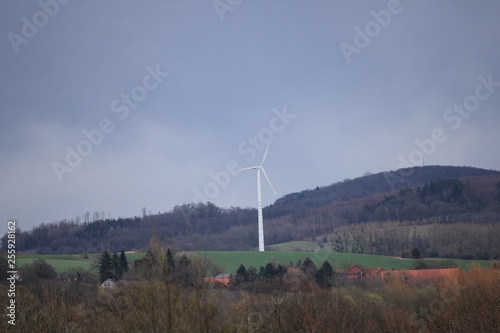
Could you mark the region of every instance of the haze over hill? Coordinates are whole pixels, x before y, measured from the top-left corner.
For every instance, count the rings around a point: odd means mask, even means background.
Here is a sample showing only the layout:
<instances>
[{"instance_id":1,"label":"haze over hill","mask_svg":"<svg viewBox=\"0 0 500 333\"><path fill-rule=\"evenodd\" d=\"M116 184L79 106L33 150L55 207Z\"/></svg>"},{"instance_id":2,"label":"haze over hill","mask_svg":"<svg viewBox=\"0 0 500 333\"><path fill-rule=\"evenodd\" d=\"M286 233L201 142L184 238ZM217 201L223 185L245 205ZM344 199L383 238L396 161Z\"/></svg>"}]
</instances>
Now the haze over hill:
<instances>
[{"instance_id":1,"label":"haze over hill","mask_svg":"<svg viewBox=\"0 0 500 333\"><path fill-rule=\"evenodd\" d=\"M370 253L398 255L419 243L423 253L438 256L437 245L430 246L427 229L418 236L406 227L442 224L447 228L451 225L465 223L461 228L464 239L470 239L466 226L474 224L474 229L479 238L499 234L500 222L500 172L469 167L427 166L369 175L314 189L286 195L264 209L266 245L298 240L321 240L320 245L333 247L342 252ZM29 231L19 232L17 236L18 250L48 253L98 252L105 248L115 250L146 249L152 232L171 243L178 249L191 250L253 250L257 243L257 210L236 207L222 208L210 203L181 205L166 213L116 219L99 219L84 221L65 220L57 223L40 225ZM478 257L482 259L497 256L500 241L489 239L484 245L470 246L466 249L451 250L444 246L452 240L442 240L441 252L450 257ZM408 239L390 248L383 247L400 237ZM345 227L361 226L360 235L356 236ZM375 222L379 223L380 230L378 235L369 224ZM379 241L390 236L379 234L383 231L391 234L391 240ZM412 243L408 242L411 234L414 239ZM439 230L449 235L447 230ZM369 234L370 240L363 238Z\"/></svg>"}]
</instances>

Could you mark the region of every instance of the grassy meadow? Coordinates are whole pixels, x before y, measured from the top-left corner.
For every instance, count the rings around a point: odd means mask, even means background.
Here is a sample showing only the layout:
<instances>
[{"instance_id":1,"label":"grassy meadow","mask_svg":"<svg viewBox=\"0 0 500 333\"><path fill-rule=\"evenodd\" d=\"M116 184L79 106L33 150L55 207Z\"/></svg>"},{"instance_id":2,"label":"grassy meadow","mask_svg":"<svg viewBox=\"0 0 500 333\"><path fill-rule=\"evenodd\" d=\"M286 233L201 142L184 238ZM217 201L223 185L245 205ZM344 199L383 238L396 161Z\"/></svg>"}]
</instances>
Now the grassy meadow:
<instances>
[{"instance_id":1,"label":"grassy meadow","mask_svg":"<svg viewBox=\"0 0 500 333\"><path fill-rule=\"evenodd\" d=\"M252 266L258 268L274 260L275 263L286 266L309 257L319 266L327 259L334 268L346 268L355 263L365 268L376 267L383 267L387 270L412 269L418 260L382 256L346 253L337 253L329 251L313 251L312 242L291 242L272 246L274 250L264 252L252 251L205 251L193 252L209 259L223 267L225 272L235 272L241 263L247 267ZM59 272L64 272L75 267L90 268L98 254L89 254L87 259L80 254L66 255L56 255L18 254L16 260L17 269L22 269L23 265L31 263L37 259L44 259ZM436 266L447 266L451 264L459 267L468 268L473 262L485 267L489 261L449 259L424 259L426 263ZM144 252L128 252L126 256L130 264L144 256ZM302 251L289 250L302 247Z\"/></svg>"},{"instance_id":2,"label":"grassy meadow","mask_svg":"<svg viewBox=\"0 0 500 333\"><path fill-rule=\"evenodd\" d=\"M22 265L29 264L38 259L43 259L49 264L55 268L58 273L65 272L72 268L81 267L85 269L89 269L94 262L94 260L98 254L88 254L88 259L84 258L83 254L62 255L30 254L18 254L16 257L16 266L18 270L22 270ZM144 252L135 252L133 253L126 253L127 259L129 263L133 263L134 260L142 258L144 256Z\"/></svg>"},{"instance_id":3,"label":"grassy meadow","mask_svg":"<svg viewBox=\"0 0 500 333\"><path fill-rule=\"evenodd\" d=\"M294 251L268 251L264 252L250 251L204 251L197 254L209 258L214 262L223 266L225 272L234 272L243 263L246 267L253 266L257 268L264 265L273 260L276 264L280 264L288 266L291 263L296 264L299 259L303 260L308 257L312 259L318 267L326 260L330 262L334 268L347 268L352 264L356 264L365 268L382 267L388 270L392 269L396 270L413 269L418 260L382 256L358 254L346 253L338 253L323 251L312 252ZM482 266L486 266L488 261L473 260L443 259L425 259L424 262L430 265L446 267L452 265L468 269L472 263L476 263Z\"/></svg>"}]
</instances>

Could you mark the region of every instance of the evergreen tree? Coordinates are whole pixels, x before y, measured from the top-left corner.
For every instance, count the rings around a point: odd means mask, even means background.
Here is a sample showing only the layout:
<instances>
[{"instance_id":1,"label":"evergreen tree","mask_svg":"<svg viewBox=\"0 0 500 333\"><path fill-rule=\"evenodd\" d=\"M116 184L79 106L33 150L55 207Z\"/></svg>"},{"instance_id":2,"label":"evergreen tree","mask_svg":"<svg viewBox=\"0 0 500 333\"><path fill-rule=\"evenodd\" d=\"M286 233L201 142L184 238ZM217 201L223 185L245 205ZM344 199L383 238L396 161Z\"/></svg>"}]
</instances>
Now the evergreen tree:
<instances>
[{"instance_id":1,"label":"evergreen tree","mask_svg":"<svg viewBox=\"0 0 500 333\"><path fill-rule=\"evenodd\" d=\"M278 266L276 268L277 275L281 277L287 272L287 269L283 266L280 264L278 264Z\"/></svg>"},{"instance_id":2,"label":"evergreen tree","mask_svg":"<svg viewBox=\"0 0 500 333\"><path fill-rule=\"evenodd\" d=\"M167 255L167 268L168 272L166 273L170 273L174 271L175 269L175 261L173 252L170 247L167 250L166 257Z\"/></svg>"},{"instance_id":3,"label":"evergreen tree","mask_svg":"<svg viewBox=\"0 0 500 333\"><path fill-rule=\"evenodd\" d=\"M98 261L98 267L99 279L102 284L106 279L114 277L113 276L113 265L112 258L108 251L106 249L102 254Z\"/></svg>"},{"instance_id":4,"label":"evergreen tree","mask_svg":"<svg viewBox=\"0 0 500 333\"><path fill-rule=\"evenodd\" d=\"M121 278L123 274L121 267L121 263L120 258L116 252L115 252L112 257L113 275L116 280L122 279Z\"/></svg>"},{"instance_id":5,"label":"evergreen tree","mask_svg":"<svg viewBox=\"0 0 500 333\"><path fill-rule=\"evenodd\" d=\"M252 266L250 266L247 270L247 278L249 282L253 282L257 280L258 276L258 273L256 268Z\"/></svg>"},{"instance_id":6,"label":"evergreen tree","mask_svg":"<svg viewBox=\"0 0 500 333\"><path fill-rule=\"evenodd\" d=\"M120 265L122 273L124 273L128 271L128 262L125 254L123 250L122 250L120 254Z\"/></svg>"},{"instance_id":7,"label":"evergreen tree","mask_svg":"<svg viewBox=\"0 0 500 333\"><path fill-rule=\"evenodd\" d=\"M314 277L316 273L317 268L313 261L308 256L302 263L301 268L303 271L303 272L312 277Z\"/></svg>"},{"instance_id":8,"label":"evergreen tree","mask_svg":"<svg viewBox=\"0 0 500 333\"><path fill-rule=\"evenodd\" d=\"M417 248L413 248L412 251L412 259L420 259L422 258L420 250Z\"/></svg>"},{"instance_id":9,"label":"evergreen tree","mask_svg":"<svg viewBox=\"0 0 500 333\"><path fill-rule=\"evenodd\" d=\"M320 269L318 269L315 275L315 279L317 283L319 286L328 288L333 286L333 276L334 272L332 267L328 261L325 261Z\"/></svg>"},{"instance_id":10,"label":"evergreen tree","mask_svg":"<svg viewBox=\"0 0 500 333\"><path fill-rule=\"evenodd\" d=\"M241 264L238 269L237 268L236 274L232 280L232 281L234 285L238 285L247 281L248 279L248 275L246 267L242 264Z\"/></svg>"},{"instance_id":11,"label":"evergreen tree","mask_svg":"<svg viewBox=\"0 0 500 333\"><path fill-rule=\"evenodd\" d=\"M278 271L276 267L271 263L269 263L259 269L259 278L262 280L270 280L277 276L279 272Z\"/></svg>"}]
</instances>

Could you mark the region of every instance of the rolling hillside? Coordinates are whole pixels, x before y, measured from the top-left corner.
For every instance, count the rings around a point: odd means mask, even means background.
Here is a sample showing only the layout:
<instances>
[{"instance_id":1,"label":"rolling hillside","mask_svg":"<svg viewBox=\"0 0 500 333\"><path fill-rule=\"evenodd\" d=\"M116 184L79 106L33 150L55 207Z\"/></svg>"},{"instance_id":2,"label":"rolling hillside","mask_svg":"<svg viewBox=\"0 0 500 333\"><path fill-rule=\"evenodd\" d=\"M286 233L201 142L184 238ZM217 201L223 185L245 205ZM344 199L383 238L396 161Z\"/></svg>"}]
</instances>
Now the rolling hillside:
<instances>
[{"instance_id":1,"label":"rolling hillside","mask_svg":"<svg viewBox=\"0 0 500 333\"><path fill-rule=\"evenodd\" d=\"M465 179L484 176L500 176L500 171L490 170L468 167L442 166L424 166L366 175L352 180L346 180L328 186L318 187L313 190L306 190L296 193L291 193L277 200L274 204L269 207L268 212L271 216L276 217L283 213L294 209L297 210L304 208L316 208L331 205L332 203L349 201L355 199L372 196L372 195L393 192L401 189L412 188L441 179Z\"/></svg>"},{"instance_id":2,"label":"rolling hillside","mask_svg":"<svg viewBox=\"0 0 500 333\"><path fill-rule=\"evenodd\" d=\"M266 245L297 241L338 242L330 245L340 251L363 253L371 247L372 254L399 255L412 246L422 246L422 253L440 255L423 235L419 241L418 234L412 242L398 243L389 249L372 240L366 240L366 246L358 246L354 239L340 235L335 239L332 234L349 226L359 226L362 231L365 224L378 223L387 227L384 231L375 232L370 228L372 237L397 239L402 236L396 231L407 225L426 225L439 224L446 225L458 223L473 224L477 236L473 245L456 248L448 245L441 247L447 256L483 259L491 257L495 258L500 251L495 239L481 239L492 233L496 233L500 216L500 172L468 167L426 166L369 175L302 192L286 195L264 209ZM113 251L147 249L153 231L163 240L167 241L179 250L254 250L257 244L256 210L235 207L228 209L218 207L210 203L182 204L167 213L137 217L100 220L78 223L71 219L48 224L42 224L29 231L18 232L16 240L18 251L49 254L64 253L95 253L107 248ZM471 236L462 241L466 245ZM439 230L445 234L449 234L448 230Z\"/></svg>"}]
</instances>

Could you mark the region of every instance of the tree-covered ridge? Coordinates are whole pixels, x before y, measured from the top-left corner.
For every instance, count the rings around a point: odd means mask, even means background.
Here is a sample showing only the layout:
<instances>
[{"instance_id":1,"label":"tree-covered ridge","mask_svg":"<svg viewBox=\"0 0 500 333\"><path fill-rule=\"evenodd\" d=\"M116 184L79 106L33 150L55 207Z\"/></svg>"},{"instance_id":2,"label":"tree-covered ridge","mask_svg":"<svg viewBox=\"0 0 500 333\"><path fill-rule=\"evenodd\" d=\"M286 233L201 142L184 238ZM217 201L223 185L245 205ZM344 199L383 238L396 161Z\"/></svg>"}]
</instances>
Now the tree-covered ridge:
<instances>
[{"instance_id":1,"label":"tree-covered ridge","mask_svg":"<svg viewBox=\"0 0 500 333\"><path fill-rule=\"evenodd\" d=\"M497 191L493 191L491 196L480 196L473 187L470 182L452 178L453 179L442 179L431 182L421 187L419 186L413 189L407 188L399 190L397 194L393 194L386 196L381 200L372 204L368 204L363 208L361 222L395 220L399 221L404 220L412 221L432 218L441 219L442 222L448 222L452 221L461 214L480 212L489 206L495 206L498 198L500 198L500 182L496 184Z\"/></svg>"},{"instance_id":2,"label":"tree-covered ridge","mask_svg":"<svg viewBox=\"0 0 500 333\"><path fill-rule=\"evenodd\" d=\"M415 224L454 223L496 224L500 219L500 172L464 167L423 167L366 176L325 187L285 196L264 209L266 244L270 245L297 240L313 240L332 233L344 226L375 222L391 222ZM231 208L220 208L211 203L182 204L167 212L128 218L102 219L102 215L96 214L91 222L88 213L83 224L78 218L47 224L42 224L28 231L17 230L16 241L18 250L42 253L97 253L107 249L112 252L127 250L147 250L150 235L154 232L162 239L168 239L176 248L184 250L251 250L257 245L257 213L255 209ZM401 253L406 247L390 250ZM495 248L488 248L487 253L496 253ZM477 227L481 233L487 227ZM447 251L447 255L453 256L454 251ZM390 191L391 184L398 188ZM2 244L6 247L5 234ZM464 256L464 252L454 254Z\"/></svg>"},{"instance_id":3,"label":"tree-covered ridge","mask_svg":"<svg viewBox=\"0 0 500 333\"><path fill-rule=\"evenodd\" d=\"M356 178L352 180L346 179L340 182L327 186L317 187L311 190L304 190L300 192L288 194L277 200L275 204L271 206L271 214L275 214L275 211L280 211L283 207L287 207L293 205L296 209L309 208L315 208L327 206L339 202L347 201L368 196L396 191L401 189L412 188L426 184L440 179L442 180L454 178L458 179L485 176L500 176L499 171L467 167L443 166L426 166L424 167L417 167L373 174L368 173L361 177Z\"/></svg>"}]
</instances>

